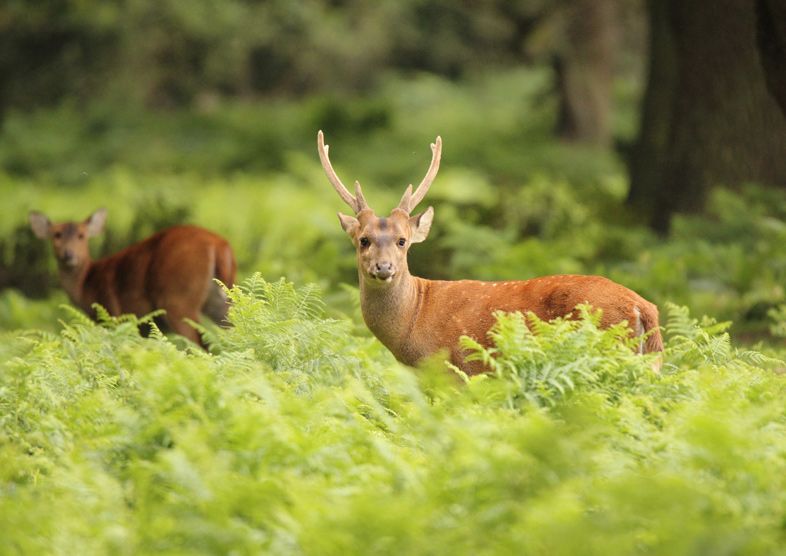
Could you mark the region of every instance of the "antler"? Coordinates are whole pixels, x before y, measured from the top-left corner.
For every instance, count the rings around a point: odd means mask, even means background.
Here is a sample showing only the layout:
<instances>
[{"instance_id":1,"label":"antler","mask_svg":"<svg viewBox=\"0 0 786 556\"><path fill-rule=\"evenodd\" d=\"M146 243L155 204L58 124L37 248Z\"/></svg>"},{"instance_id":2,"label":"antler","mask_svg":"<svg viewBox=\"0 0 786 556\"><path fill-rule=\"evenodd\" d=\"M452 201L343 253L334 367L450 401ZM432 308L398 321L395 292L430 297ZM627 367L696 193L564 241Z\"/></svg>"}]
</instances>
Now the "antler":
<instances>
[{"instance_id":1,"label":"antler","mask_svg":"<svg viewBox=\"0 0 786 556\"><path fill-rule=\"evenodd\" d=\"M368 207L367 203L363 196L359 181L355 181L355 197L350 193L338 177L330 162L328 154L329 146L324 143L324 138L323 133L320 129L318 132L318 151L323 168L331 184L342 199L346 203L354 210L356 214Z\"/></svg>"},{"instance_id":2,"label":"antler","mask_svg":"<svg viewBox=\"0 0 786 556\"><path fill-rule=\"evenodd\" d=\"M435 143L431 143L432 156L432 160L427 173L413 194L412 189L412 184L408 185L399 203L398 208L410 213L424 198L437 174L440 165L442 144L441 136L437 136Z\"/></svg>"}]
</instances>

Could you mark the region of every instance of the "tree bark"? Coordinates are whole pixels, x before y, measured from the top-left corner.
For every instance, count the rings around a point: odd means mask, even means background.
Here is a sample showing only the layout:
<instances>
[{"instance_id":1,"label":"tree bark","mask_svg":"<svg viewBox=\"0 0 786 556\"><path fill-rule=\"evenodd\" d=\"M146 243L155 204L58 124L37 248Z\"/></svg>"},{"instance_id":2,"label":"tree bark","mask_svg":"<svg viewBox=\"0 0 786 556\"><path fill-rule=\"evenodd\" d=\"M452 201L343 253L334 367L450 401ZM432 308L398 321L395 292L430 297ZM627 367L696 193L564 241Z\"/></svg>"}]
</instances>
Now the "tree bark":
<instances>
[{"instance_id":1,"label":"tree bark","mask_svg":"<svg viewBox=\"0 0 786 556\"><path fill-rule=\"evenodd\" d=\"M631 155L630 174L631 185L628 201L638 212L646 214L649 223L652 225L655 208L665 204L666 199L661 198L665 192L661 185L664 179L667 157L672 125L671 115L676 89L677 74L676 51L667 2L658 0L649 0L647 4L650 25L649 40L649 56L650 60L648 81L643 100L641 130Z\"/></svg>"},{"instance_id":2,"label":"tree bark","mask_svg":"<svg viewBox=\"0 0 786 556\"><path fill-rule=\"evenodd\" d=\"M786 3L781 0L757 0L756 9L756 24L757 46L768 89L779 105L783 114L786 114Z\"/></svg>"},{"instance_id":3,"label":"tree bark","mask_svg":"<svg viewBox=\"0 0 786 556\"><path fill-rule=\"evenodd\" d=\"M567 7L565 31L565 46L554 60L555 79L560 101L557 126L557 135L566 140L607 147L611 142L610 113L614 56L616 37L614 0L575 0Z\"/></svg>"},{"instance_id":4,"label":"tree bark","mask_svg":"<svg viewBox=\"0 0 786 556\"><path fill-rule=\"evenodd\" d=\"M650 74L643 104L641 129L630 163L631 188L628 201L647 222L660 232L667 232L672 213L702 210L710 187L721 184L734 185L751 181L776 185L786 185L786 119L767 89L763 70L758 58L754 6L749 0L719 0L715 2L696 0L649 0L648 5L651 28Z\"/></svg>"}]
</instances>

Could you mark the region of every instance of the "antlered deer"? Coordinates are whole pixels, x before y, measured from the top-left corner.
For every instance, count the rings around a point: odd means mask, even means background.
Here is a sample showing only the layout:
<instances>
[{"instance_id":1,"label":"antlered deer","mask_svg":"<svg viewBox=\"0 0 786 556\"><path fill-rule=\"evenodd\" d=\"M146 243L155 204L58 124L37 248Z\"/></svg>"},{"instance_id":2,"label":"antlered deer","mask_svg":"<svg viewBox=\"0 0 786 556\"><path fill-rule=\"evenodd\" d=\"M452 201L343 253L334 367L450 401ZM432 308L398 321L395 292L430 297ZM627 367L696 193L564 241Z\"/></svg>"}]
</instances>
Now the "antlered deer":
<instances>
[{"instance_id":1,"label":"antlered deer","mask_svg":"<svg viewBox=\"0 0 786 556\"><path fill-rule=\"evenodd\" d=\"M107 214L105 209L99 209L84 221L52 224L44 214L33 211L28 215L34 235L42 239L50 239L57 262L61 284L72 302L95 319L92 303L99 303L112 315L131 313L141 316L158 309L167 311L162 318L167 328L205 347L197 331L183 319L187 318L197 322L201 311L217 323L224 324L228 308L226 293L214 282L215 277L231 288L235 280L236 266L233 252L228 242L216 234L200 227L186 225L176 226L163 230L108 257L92 261L87 241L103 230Z\"/></svg>"},{"instance_id":2,"label":"antlered deer","mask_svg":"<svg viewBox=\"0 0 786 556\"><path fill-rule=\"evenodd\" d=\"M642 336L639 346L639 353L663 351L659 327L657 307L631 290L601 276L565 275L548 276L522 281L489 282L469 280L450 281L430 280L412 276L408 270L407 255L409 247L426 239L432 223L434 212L432 207L413 217L410 213L424 198L439 169L442 143L440 136L432 146L432 160L426 175L413 194L411 183L405 191L398 206L386 217L378 217L364 199L359 182L355 181L355 196L351 194L337 176L330 162L322 131L318 131L318 150L322 165L330 182L339 195L354 211L354 217L338 213L341 225L356 247L362 314L369 329L402 363L413 365L422 359L443 349L449 350L451 362L469 374L475 374L489 370L479 362L467 362L458 340L464 334L487 346L489 341L487 334L494 321L493 312L531 311L544 320L576 314L576 306L585 302L602 311L602 326L607 327L625 320L635 335Z\"/></svg>"}]
</instances>

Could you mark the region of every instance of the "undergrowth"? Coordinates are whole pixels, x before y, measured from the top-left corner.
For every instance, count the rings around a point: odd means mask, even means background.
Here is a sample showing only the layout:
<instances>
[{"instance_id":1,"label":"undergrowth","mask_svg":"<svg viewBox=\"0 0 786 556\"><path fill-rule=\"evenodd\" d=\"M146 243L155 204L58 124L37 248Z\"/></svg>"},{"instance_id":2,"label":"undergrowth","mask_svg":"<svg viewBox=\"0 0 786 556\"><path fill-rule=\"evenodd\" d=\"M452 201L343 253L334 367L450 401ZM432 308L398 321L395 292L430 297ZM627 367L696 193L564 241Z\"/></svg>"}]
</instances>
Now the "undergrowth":
<instances>
[{"instance_id":1,"label":"undergrowth","mask_svg":"<svg viewBox=\"0 0 786 556\"><path fill-rule=\"evenodd\" d=\"M578 321L534 322L527 328L521 315L499 315L491 348L474 351L494 365L495 373L460 382L438 361L415 371L401 366L375 340L354 334L348 319L326 317L318 290L252 277L231 290L233 328L209 332L214 354L178 348L174 340L158 333L141 338L134 318L104 318L97 324L69 311L59 332L22 331L5 333L0 344L0 551L4 554L513 554L778 554L786 544L786 388L781 361L754 351L736 350L722 324L692 318L684 308L669 306L665 329L666 349L662 374L652 373L651 358L634 355L620 328L600 330L591 311Z\"/></svg>"}]
</instances>

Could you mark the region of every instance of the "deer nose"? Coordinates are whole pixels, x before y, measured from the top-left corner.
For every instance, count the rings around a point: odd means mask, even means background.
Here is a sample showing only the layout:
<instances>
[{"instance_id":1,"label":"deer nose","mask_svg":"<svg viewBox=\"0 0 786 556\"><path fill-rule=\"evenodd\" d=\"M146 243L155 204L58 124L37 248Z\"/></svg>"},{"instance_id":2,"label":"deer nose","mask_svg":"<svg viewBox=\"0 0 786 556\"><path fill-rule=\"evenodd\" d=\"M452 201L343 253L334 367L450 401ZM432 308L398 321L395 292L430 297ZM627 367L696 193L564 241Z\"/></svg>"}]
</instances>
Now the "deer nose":
<instances>
[{"instance_id":1,"label":"deer nose","mask_svg":"<svg viewBox=\"0 0 786 556\"><path fill-rule=\"evenodd\" d=\"M376 277L383 280L391 277L395 273L392 263L388 262L377 262L375 265Z\"/></svg>"},{"instance_id":2,"label":"deer nose","mask_svg":"<svg viewBox=\"0 0 786 556\"><path fill-rule=\"evenodd\" d=\"M62 253L60 259L62 263L66 265L70 265L74 263L76 259L75 252L71 249L65 249Z\"/></svg>"}]
</instances>

